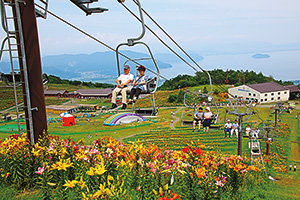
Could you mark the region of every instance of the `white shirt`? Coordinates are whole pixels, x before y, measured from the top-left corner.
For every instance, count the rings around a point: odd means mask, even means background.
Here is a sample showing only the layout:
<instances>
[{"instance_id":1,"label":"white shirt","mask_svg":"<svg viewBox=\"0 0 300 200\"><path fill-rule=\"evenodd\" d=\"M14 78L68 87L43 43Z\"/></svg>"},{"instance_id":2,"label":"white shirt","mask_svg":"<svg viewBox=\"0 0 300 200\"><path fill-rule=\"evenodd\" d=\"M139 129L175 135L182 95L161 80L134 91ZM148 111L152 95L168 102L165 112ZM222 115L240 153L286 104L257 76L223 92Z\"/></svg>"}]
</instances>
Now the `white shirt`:
<instances>
[{"instance_id":1,"label":"white shirt","mask_svg":"<svg viewBox=\"0 0 300 200\"><path fill-rule=\"evenodd\" d=\"M225 128L232 128L232 124L230 123L226 123L225 126Z\"/></svg>"},{"instance_id":2,"label":"white shirt","mask_svg":"<svg viewBox=\"0 0 300 200\"><path fill-rule=\"evenodd\" d=\"M130 80L132 81L128 84L127 85L127 86L131 86L132 84L133 78L134 80L134 75L129 73L127 75L123 74L121 74L118 78L118 79L120 82L120 84L126 83L129 79Z\"/></svg>"},{"instance_id":3,"label":"white shirt","mask_svg":"<svg viewBox=\"0 0 300 200\"><path fill-rule=\"evenodd\" d=\"M210 119L212 117L212 113L210 112L205 112L204 115L204 119Z\"/></svg>"},{"instance_id":4,"label":"white shirt","mask_svg":"<svg viewBox=\"0 0 300 200\"><path fill-rule=\"evenodd\" d=\"M232 123L232 127L235 129L238 128L239 124L238 126L238 123L234 123L233 125Z\"/></svg>"}]
</instances>

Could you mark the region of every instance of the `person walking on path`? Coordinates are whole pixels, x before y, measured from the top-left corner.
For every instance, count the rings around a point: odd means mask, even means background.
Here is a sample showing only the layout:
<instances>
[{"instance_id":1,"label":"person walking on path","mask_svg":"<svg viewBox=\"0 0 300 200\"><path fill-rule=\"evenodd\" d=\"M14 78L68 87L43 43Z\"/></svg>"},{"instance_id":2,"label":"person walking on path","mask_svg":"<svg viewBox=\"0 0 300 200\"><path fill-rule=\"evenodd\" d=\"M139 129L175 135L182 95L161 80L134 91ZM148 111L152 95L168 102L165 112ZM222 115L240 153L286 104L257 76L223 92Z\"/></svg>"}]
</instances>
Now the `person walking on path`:
<instances>
[{"instance_id":1,"label":"person walking on path","mask_svg":"<svg viewBox=\"0 0 300 200\"><path fill-rule=\"evenodd\" d=\"M230 122L229 118L228 121L224 126L224 130L225 136L224 138L228 137L227 136L227 132L229 137L230 137L232 125Z\"/></svg>"},{"instance_id":2,"label":"person walking on path","mask_svg":"<svg viewBox=\"0 0 300 200\"><path fill-rule=\"evenodd\" d=\"M126 109L127 105L127 101L126 103L127 97L127 93L130 92L131 88L131 84L134 78L134 75L130 73L130 67L129 65L125 65L124 68L124 74L122 74L116 79L117 87L113 90L112 94L112 98L111 103L112 101L112 105L111 109L113 109L117 107L116 102L117 95L120 93L122 94L122 102L123 104L122 109Z\"/></svg>"},{"instance_id":3,"label":"person walking on path","mask_svg":"<svg viewBox=\"0 0 300 200\"><path fill-rule=\"evenodd\" d=\"M198 112L197 111L194 115L193 126L193 131L194 133L195 129L197 122L199 126L198 131L199 133L200 131L202 122L203 122L204 117L203 108L201 107L199 107Z\"/></svg>"}]
</instances>

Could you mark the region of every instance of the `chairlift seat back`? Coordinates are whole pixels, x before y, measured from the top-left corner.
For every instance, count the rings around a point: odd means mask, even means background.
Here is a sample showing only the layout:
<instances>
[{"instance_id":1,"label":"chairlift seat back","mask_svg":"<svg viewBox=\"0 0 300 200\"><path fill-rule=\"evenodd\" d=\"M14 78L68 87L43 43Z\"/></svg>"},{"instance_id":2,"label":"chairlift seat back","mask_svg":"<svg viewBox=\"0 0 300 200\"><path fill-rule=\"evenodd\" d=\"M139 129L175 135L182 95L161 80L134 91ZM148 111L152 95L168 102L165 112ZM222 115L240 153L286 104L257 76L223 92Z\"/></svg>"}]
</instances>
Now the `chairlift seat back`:
<instances>
[{"instance_id":1,"label":"chairlift seat back","mask_svg":"<svg viewBox=\"0 0 300 200\"><path fill-rule=\"evenodd\" d=\"M14 86L13 79L13 75L11 74L2 74L2 78L8 86ZM15 79L15 86L17 86L17 87L21 85L22 83L22 81L21 74L16 74L14 75Z\"/></svg>"}]
</instances>

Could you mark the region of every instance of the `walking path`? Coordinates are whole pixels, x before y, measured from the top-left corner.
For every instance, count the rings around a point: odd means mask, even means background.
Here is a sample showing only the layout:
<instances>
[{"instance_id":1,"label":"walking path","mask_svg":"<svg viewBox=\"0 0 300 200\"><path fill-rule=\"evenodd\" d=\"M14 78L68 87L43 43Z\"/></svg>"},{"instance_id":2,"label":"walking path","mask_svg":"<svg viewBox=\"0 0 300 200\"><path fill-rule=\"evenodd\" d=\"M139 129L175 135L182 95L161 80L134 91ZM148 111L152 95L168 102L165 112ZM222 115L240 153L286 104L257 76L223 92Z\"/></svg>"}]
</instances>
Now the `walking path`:
<instances>
[{"instance_id":1,"label":"walking path","mask_svg":"<svg viewBox=\"0 0 300 200\"><path fill-rule=\"evenodd\" d=\"M176 129L174 125L176 122L180 121L180 118L176 117L176 113L183 109L183 107L179 108L176 112L175 110L174 114L170 115L176 120L174 122L173 120L170 124L171 129Z\"/></svg>"}]
</instances>

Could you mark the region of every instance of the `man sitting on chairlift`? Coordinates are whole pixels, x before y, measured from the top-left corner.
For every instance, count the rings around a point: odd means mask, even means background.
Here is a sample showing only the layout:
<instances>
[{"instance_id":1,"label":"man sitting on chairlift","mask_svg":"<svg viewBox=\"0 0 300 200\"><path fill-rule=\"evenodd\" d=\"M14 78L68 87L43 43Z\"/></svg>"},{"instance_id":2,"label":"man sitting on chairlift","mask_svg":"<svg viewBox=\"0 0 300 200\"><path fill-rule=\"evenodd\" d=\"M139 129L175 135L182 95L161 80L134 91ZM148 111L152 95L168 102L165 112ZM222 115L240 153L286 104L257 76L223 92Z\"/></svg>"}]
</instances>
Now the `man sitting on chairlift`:
<instances>
[{"instance_id":1,"label":"man sitting on chairlift","mask_svg":"<svg viewBox=\"0 0 300 200\"><path fill-rule=\"evenodd\" d=\"M133 87L130 92L129 103L135 103L135 102L139 97L140 94L142 90L146 90L146 84L148 80L148 78L145 74L146 68L144 66L140 65L139 65L137 69L139 73L139 74L135 79L133 82Z\"/></svg>"},{"instance_id":2,"label":"man sitting on chairlift","mask_svg":"<svg viewBox=\"0 0 300 200\"><path fill-rule=\"evenodd\" d=\"M195 127L198 122L198 126L199 124L198 132L200 132L202 122L203 122L204 117L203 108L201 107L199 107L199 111L194 114L193 127L193 132L195 131Z\"/></svg>"},{"instance_id":3,"label":"man sitting on chairlift","mask_svg":"<svg viewBox=\"0 0 300 200\"><path fill-rule=\"evenodd\" d=\"M113 109L117 107L116 102L117 95L120 93L122 94L122 102L123 104L122 109L126 109L127 105L127 101L126 103L127 97L127 91L128 93L131 89L131 82L133 81L134 77L134 75L130 73L130 67L129 65L125 65L124 68L124 74L122 74L116 79L117 87L113 90L112 94L112 98L111 103L112 101L112 105L111 109Z\"/></svg>"}]
</instances>

